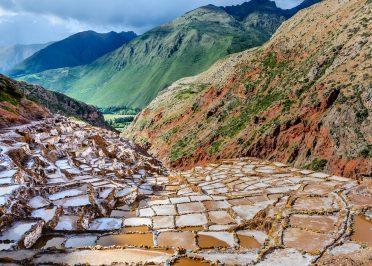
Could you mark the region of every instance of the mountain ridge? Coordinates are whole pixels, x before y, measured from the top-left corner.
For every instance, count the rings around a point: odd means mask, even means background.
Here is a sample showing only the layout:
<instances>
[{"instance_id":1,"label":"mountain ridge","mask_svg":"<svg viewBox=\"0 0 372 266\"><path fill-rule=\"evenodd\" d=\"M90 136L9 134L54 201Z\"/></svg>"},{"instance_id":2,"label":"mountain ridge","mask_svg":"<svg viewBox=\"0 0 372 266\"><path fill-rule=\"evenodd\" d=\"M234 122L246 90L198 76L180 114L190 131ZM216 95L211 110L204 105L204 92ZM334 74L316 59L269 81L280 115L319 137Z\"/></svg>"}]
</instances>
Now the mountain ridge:
<instances>
[{"instance_id":1,"label":"mountain ridge","mask_svg":"<svg viewBox=\"0 0 372 266\"><path fill-rule=\"evenodd\" d=\"M117 33L112 31L107 33L99 33L92 31L83 31L70 36L60 41L54 43L42 49L25 60L20 64L14 67L9 73L11 76L16 77L22 75L37 73L46 70L67 67L72 67L87 64L92 62L105 54L118 48L125 43L126 43L138 36L133 32L123 32Z\"/></svg>"},{"instance_id":2,"label":"mountain ridge","mask_svg":"<svg viewBox=\"0 0 372 266\"><path fill-rule=\"evenodd\" d=\"M21 80L42 85L53 90L59 91L73 97L101 107L117 106L135 108L143 108L163 89L180 78L197 74L205 70L218 59L230 54L260 45L269 39L273 33L286 18L280 14L257 12L250 12L244 20L238 21L223 9L214 5L197 8L170 22L150 30L129 43L87 65L73 68L64 68L46 71L32 75L20 77Z\"/></svg>"}]
</instances>

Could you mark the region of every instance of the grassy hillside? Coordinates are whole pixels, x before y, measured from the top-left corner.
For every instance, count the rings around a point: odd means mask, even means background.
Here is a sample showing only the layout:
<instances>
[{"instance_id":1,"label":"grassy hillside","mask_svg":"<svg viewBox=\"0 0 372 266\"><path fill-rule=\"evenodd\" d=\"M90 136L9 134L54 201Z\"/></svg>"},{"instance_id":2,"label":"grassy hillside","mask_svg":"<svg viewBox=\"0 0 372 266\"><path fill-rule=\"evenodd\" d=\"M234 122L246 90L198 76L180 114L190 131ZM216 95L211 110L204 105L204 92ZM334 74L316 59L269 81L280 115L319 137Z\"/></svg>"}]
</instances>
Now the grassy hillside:
<instances>
[{"instance_id":1,"label":"grassy hillside","mask_svg":"<svg viewBox=\"0 0 372 266\"><path fill-rule=\"evenodd\" d=\"M48 117L53 113L58 113L67 116L75 117L97 126L107 127L102 114L93 106L91 106L73 99L60 93L49 91L39 86L28 84L24 82L18 82L0 74L0 127L7 127L30 122L32 120L36 120Z\"/></svg>"},{"instance_id":2,"label":"grassy hillside","mask_svg":"<svg viewBox=\"0 0 372 266\"><path fill-rule=\"evenodd\" d=\"M61 68L62 67L72 67L91 63L92 62L103 55L116 49L135 38L136 34L132 32L120 32L122 33L111 32L103 34L97 33L93 31L88 31L75 34L63 40L54 43L39 51L16 66L10 71L10 75L14 77L40 72L45 70Z\"/></svg>"},{"instance_id":3,"label":"grassy hillside","mask_svg":"<svg viewBox=\"0 0 372 266\"><path fill-rule=\"evenodd\" d=\"M156 28L142 35L126 45L88 65L75 68L65 68L24 76L20 79L33 83L40 84L48 88L65 93L70 96L101 107L116 106L135 108L143 108L163 89L180 78L194 75L206 70L217 60L227 55L260 45L269 39L273 33L287 17L282 10L276 7L274 2L264 0L246 4L245 14L239 14L238 18L234 17L234 11L227 11L223 8L216 7L211 5L194 10L171 22Z\"/></svg>"},{"instance_id":4,"label":"grassy hillside","mask_svg":"<svg viewBox=\"0 0 372 266\"><path fill-rule=\"evenodd\" d=\"M184 168L223 158L250 156L276 160L311 169L327 171L339 175L354 177L371 176L372 145L371 130L372 119L371 92L371 27L370 18L372 4L370 0L354 0L346 1L331 0L325 1L298 14L283 24L270 41L261 47L233 55L215 64L212 68L196 77L186 78L175 83L162 93L145 109L139 115L130 129L125 132L136 141L145 145L151 144L151 152L172 166Z\"/></svg>"}]
</instances>

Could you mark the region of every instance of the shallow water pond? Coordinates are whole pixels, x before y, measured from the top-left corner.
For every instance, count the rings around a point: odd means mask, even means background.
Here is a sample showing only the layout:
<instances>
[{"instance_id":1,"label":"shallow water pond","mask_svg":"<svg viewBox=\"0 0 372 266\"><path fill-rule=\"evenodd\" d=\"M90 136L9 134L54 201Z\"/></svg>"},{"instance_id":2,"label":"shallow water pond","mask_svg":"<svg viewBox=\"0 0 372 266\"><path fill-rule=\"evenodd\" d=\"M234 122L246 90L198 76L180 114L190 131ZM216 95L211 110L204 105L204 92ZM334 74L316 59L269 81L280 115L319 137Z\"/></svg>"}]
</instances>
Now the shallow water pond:
<instances>
[{"instance_id":1,"label":"shallow water pond","mask_svg":"<svg viewBox=\"0 0 372 266\"><path fill-rule=\"evenodd\" d=\"M372 221L367 219L365 216L359 215L354 218L354 223L353 228L354 230L351 239L356 242L364 243L368 244L368 246L372 247Z\"/></svg>"}]
</instances>

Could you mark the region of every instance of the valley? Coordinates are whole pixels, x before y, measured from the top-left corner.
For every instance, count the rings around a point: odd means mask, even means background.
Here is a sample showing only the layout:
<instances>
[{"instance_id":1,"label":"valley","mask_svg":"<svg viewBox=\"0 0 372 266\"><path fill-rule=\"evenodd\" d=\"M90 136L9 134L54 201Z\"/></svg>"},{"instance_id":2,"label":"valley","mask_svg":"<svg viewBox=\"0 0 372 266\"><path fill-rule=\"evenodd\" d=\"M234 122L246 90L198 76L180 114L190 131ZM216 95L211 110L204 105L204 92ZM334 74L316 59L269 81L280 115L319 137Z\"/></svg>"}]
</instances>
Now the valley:
<instances>
[{"instance_id":1,"label":"valley","mask_svg":"<svg viewBox=\"0 0 372 266\"><path fill-rule=\"evenodd\" d=\"M11 77L0 74L0 265L64 265L137 265L194 266L204 265L311 266L372 266L372 139L371 24L372 0L306 0L296 6L288 1L253 0L228 6L218 6L213 4L230 4L236 1L214 0L196 4L190 1L180 3L146 0L138 2L89 0L89 9L79 0L70 5L63 1L40 2L35 6L16 0L0 4L0 33L8 32L3 27L16 24L21 28L8 40L32 40L24 32L30 25L22 25L22 20L32 18L32 27L48 36L66 36L62 40L42 45L9 45L0 50L0 70ZM97 33L87 27L97 30L115 29L119 32Z\"/></svg>"},{"instance_id":2,"label":"valley","mask_svg":"<svg viewBox=\"0 0 372 266\"><path fill-rule=\"evenodd\" d=\"M204 6L188 12L172 21L151 29L128 43L88 64L75 67L66 67L53 69L27 74L13 76L27 82L37 84L55 91L61 92L78 100L101 107L123 106L131 108L143 108L156 97L158 93L180 78L196 75L206 70L219 59L227 55L261 45L268 40L279 26L287 19L299 11L301 7L297 9L285 10L278 8L274 2L267 0L255 0L232 9L210 5ZM30 64L36 63L30 58ZM319 1L309 1L313 3Z\"/></svg>"},{"instance_id":3,"label":"valley","mask_svg":"<svg viewBox=\"0 0 372 266\"><path fill-rule=\"evenodd\" d=\"M102 113L107 124L112 127L121 132L122 132L130 126L130 125L134 120L136 116L140 111L140 109L124 108L118 108L112 107L110 108L98 108L101 113L102 111Z\"/></svg>"}]
</instances>

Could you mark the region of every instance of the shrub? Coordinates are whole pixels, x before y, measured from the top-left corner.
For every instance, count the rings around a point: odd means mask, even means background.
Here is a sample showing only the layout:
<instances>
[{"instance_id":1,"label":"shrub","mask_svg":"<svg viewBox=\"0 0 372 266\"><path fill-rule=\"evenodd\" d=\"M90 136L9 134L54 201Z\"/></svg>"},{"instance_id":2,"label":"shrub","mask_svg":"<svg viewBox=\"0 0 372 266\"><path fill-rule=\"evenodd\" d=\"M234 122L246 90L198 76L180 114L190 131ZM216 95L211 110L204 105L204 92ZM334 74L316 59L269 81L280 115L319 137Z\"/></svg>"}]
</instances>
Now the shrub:
<instances>
[{"instance_id":1,"label":"shrub","mask_svg":"<svg viewBox=\"0 0 372 266\"><path fill-rule=\"evenodd\" d=\"M213 142L208 150L208 153L211 155L215 154L219 152L223 143L223 141L222 140L218 140L218 141Z\"/></svg>"},{"instance_id":2,"label":"shrub","mask_svg":"<svg viewBox=\"0 0 372 266\"><path fill-rule=\"evenodd\" d=\"M372 144L367 144L367 148L366 146L361 152L361 155L362 157L368 159L366 158L371 158L372 156Z\"/></svg>"},{"instance_id":3,"label":"shrub","mask_svg":"<svg viewBox=\"0 0 372 266\"><path fill-rule=\"evenodd\" d=\"M320 171L324 170L324 169L326 166L328 162L327 160L323 159L317 159L317 158L315 159L309 164L305 166L305 168L315 171Z\"/></svg>"}]
</instances>

